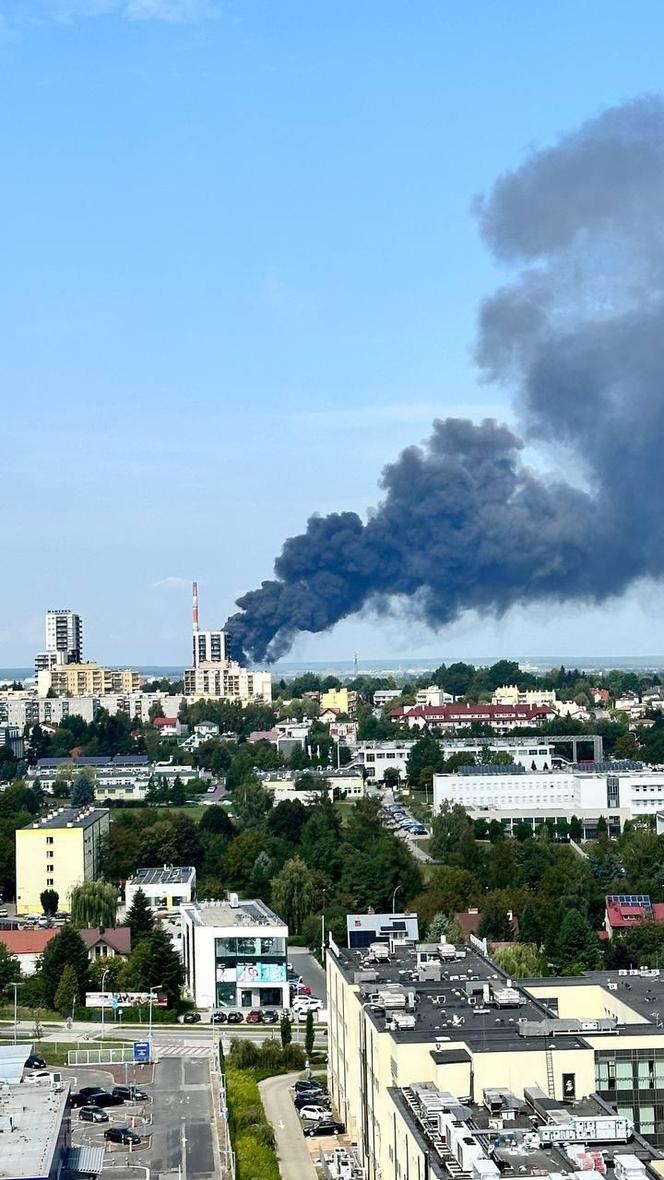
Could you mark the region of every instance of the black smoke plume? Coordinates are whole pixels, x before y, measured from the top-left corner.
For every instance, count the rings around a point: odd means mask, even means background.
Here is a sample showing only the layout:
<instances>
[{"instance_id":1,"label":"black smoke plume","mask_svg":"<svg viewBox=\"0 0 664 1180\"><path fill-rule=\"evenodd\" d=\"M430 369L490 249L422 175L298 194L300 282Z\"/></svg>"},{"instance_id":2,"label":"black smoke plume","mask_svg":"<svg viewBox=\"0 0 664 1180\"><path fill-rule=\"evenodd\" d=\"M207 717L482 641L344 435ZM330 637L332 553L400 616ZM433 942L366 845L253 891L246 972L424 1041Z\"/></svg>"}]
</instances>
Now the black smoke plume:
<instances>
[{"instance_id":1,"label":"black smoke plume","mask_svg":"<svg viewBox=\"0 0 664 1180\"><path fill-rule=\"evenodd\" d=\"M285 653L298 631L321 632L361 608L390 609L394 598L433 627L443 627L468 608L497 615L516 604L537 601L598 602L624 591L639 575L662 576L664 562L664 99L647 97L604 112L550 149L533 153L519 170L502 176L475 208L483 237L497 259L517 270L514 279L484 303L479 316L477 360L484 377L512 387L526 438L564 446L577 464L580 487L537 477L521 461L522 440L490 419L479 425L460 419L437 420L425 447L410 446L382 473L383 498L365 523L353 512L310 518L305 533L288 539L275 563L275 578L242 596L226 625L238 656L270 661Z\"/></svg>"}]
</instances>

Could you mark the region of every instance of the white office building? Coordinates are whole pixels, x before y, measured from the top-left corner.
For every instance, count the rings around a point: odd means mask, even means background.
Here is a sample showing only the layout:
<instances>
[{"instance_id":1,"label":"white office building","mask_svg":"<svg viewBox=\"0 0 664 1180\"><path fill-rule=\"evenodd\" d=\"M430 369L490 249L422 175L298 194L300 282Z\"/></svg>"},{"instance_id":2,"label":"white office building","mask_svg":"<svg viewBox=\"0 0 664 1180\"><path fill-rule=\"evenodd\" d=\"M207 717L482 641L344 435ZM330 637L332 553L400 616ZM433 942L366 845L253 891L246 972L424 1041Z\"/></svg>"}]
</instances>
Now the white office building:
<instances>
[{"instance_id":1,"label":"white office building","mask_svg":"<svg viewBox=\"0 0 664 1180\"><path fill-rule=\"evenodd\" d=\"M507 754L513 762L527 770L540 771L550 771L553 764L554 747L544 739L531 738L525 739L460 739L446 738L439 742L444 758L448 758L457 753L470 754L480 763L486 750ZM386 768L393 768L399 773L400 779L406 781L409 754L415 744L415 740L401 739L392 741L361 741L352 746L353 764L363 768L368 779L382 781Z\"/></svg>"},{"instance_id":2,"label":"white office building","mask_svg":"<svg viewBox=\"0 0 664 1180\"><path fill-rule=\"evenodd\" d=\"M262 900L241 900L232 892L226 901L183 904L180 911L181 938L187 990L198 1008L219 1009L283 1008L289 1007L290 995L287 974L287 949L288 927Z\"/></svg>"},{"instance_id":3,"label":"white office building","mask_svg":"<svg viewBox=\"0 0 664 1180\"><path fill-rule=\"evenodd\" d=\"M568 821L574 816L581 820L586 835L591 839L601 815L608 821L610 832L619 832L625 820L655 813L664 807L664 770L652 770L636 762L589 763L587 769L575 768L566 771L530 772L520 770L515 766L482 766L462 768L455 774L433 776L434 813L445 802L462 804L474 817L500 820L510 831L519 821L535 825L547 819Z\"/></svg>"}]
</instances>

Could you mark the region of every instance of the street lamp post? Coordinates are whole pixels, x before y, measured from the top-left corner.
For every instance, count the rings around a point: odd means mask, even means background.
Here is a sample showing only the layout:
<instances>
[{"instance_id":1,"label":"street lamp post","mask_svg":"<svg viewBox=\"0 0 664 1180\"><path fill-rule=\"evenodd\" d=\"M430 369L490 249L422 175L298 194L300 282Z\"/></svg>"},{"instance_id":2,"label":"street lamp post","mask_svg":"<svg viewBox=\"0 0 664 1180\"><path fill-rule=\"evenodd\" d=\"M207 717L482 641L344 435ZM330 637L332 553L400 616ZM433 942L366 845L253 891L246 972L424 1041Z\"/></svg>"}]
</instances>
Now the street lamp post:
<instances>
[{"instance_id":1,"label":"street lamp post","mask_svg":"<svg viewBox=\"0 0 664 1180\"><path fill-rule=\"evenodd\" d=\"M325 965L325 912L326 890L322 889L323 897L323 905L321 915L321 961L324 968Z\"/></svg>"},{"instance_id":2,"label":"street lamp post","mask_svg":"<svg viewBox=\"0 0 664 1180\"><path fill-rule=\"evenodd\" d=\"M103 971L101 981L102 1004L101 1013L101 1036L102 1044L104 1039L105 1017L105 979L109 972L108 968Z\"/></svg>"},{"instance_id":3,"label":"street lamp post","mask_svg":"<svg viewBox=\"0 0 664 1180\"><path fill-rule=\"evenodd\" d=\"M18 989L22 984L19 982L11 982L10 985L14 990L14 1029L13 1042L15 1046L17 1042L17 993Z\"/></svg>"},{"instance_id":4,"label":"street lamp post","mask_svg":"<svg viewBox=\"0 0 664 1180\"><path fill-rule=\"evenodd\" d=\"M155 991L159 987L164 985L158 984L156 985L152 985L149 989L149 1028L148 1032L149 1054L150 1061L152 1061L152 1009Z\"/></svg>"},{"instance_id":5,"label":"street lamp post","mask_svg":"<svg viewBox=\"0 0 664 1180\"><path fill-rule=\"evenodd\" d=\"M395 901L397 893L401 890L401 885L398 883L393 892L392 897L392 913L395 914Z\"/></svg>"}]
</instances>

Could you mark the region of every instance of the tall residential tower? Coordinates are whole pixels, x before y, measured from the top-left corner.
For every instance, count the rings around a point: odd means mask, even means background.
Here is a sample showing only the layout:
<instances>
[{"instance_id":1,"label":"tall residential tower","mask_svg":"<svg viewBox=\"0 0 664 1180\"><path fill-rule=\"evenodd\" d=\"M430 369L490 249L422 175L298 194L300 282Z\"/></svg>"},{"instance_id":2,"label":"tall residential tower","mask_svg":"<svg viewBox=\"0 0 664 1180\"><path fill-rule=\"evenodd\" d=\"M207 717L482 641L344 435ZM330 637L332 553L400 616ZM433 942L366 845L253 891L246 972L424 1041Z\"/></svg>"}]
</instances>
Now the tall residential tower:
<instances>
[{"instance_id":1,"label":"tall residential tower","mask_svg":"<svg viewBox=\"0 0 664 1180\"><path fill-rule=\"evenodd\" d=\"M50 670L58 665L79 664L82 660L83 632L81 616L69 610L57 609L47 611L45 618L45 633L46 643L45 650L35 656L35 674L45 670Z\"/></svg>"}]
</instances>

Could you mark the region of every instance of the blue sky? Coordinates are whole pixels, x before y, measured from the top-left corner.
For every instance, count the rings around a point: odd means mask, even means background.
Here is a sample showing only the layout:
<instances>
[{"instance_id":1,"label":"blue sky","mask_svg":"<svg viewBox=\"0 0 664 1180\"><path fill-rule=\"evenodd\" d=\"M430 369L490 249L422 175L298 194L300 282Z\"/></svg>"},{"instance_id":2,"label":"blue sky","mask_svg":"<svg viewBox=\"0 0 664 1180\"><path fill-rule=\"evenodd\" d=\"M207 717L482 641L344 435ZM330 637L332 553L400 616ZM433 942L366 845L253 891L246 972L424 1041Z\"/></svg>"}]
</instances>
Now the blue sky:
<instances>
[{"instance_id":1,"label":"blue sky","mask_svg":"<svg viewBox=\"0 0 664 1180\"><path fill-rule=\"evenodd\" d=\"M634 9L617 0L556 3L421 0L6 0L0 6L0 148L2 159L0 300L5 572L0 582L0 666L28 663L42 643L42 613L48 606L71 606L85 616L87 657L114 662L185 663L189 654L189 582L199 577L203 622L220 626L238 595L270 575L281 542L315 511L366 510L377 501L380 470L403 446L426 437L432 417L458 413L512 419L509 392L479 384L471 357L477 304L502 279L477 236L471 200L527 153L610 104L661 87L662 7L644 0ZM363 618L344 622L328 635L298 639L291 658L318 660L359 656L569 653L664 654L657 637L664 604L660 588L643 584L622 602L594 610L518 610L499 622L467 617L438 637L410 620ZM565 456L535 456L555 468Z\"/></svg>"}]
</instances>

